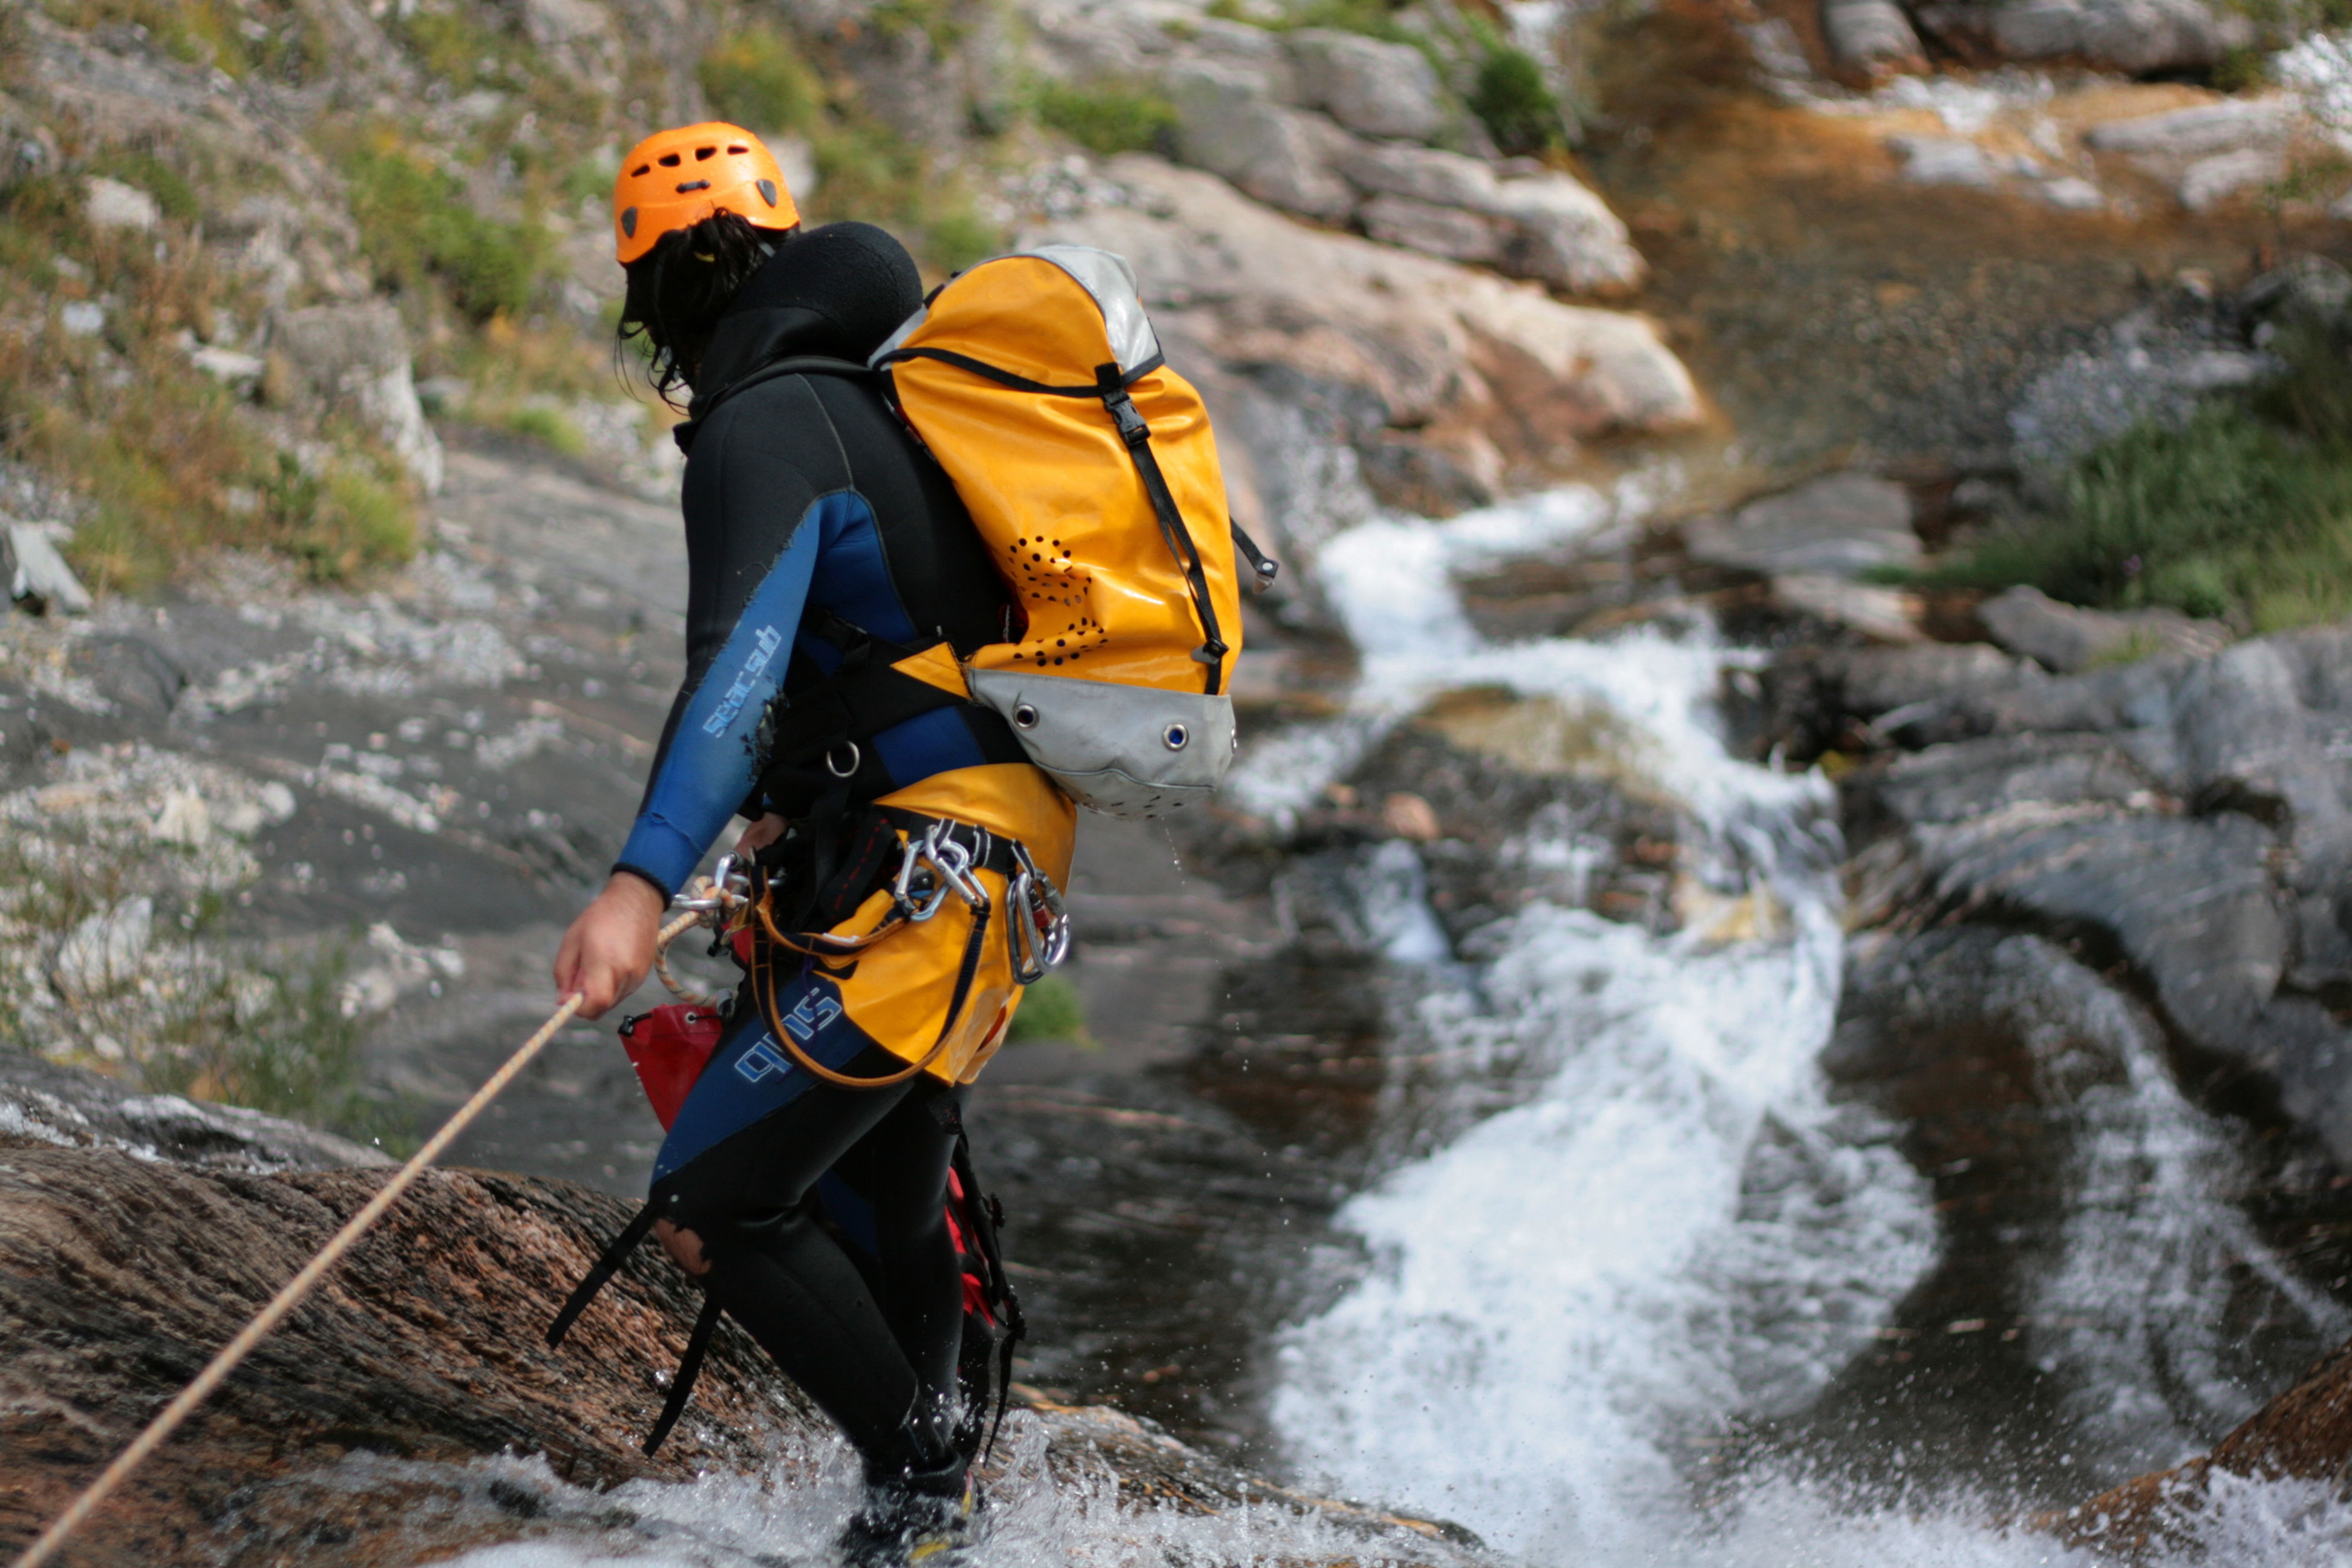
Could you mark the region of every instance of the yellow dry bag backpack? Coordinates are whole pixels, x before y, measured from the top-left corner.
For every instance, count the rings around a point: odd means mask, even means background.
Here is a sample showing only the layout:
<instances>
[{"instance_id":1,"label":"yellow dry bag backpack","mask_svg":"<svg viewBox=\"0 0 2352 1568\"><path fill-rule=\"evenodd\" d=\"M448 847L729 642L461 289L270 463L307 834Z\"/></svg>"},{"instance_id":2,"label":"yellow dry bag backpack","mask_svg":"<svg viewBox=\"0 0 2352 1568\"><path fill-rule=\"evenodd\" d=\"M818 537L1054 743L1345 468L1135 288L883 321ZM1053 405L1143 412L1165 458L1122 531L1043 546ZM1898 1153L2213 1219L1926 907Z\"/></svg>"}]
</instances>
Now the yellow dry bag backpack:
<instances>
[{"instance_id":1,"label":"yellow dry bag backpack","mask_svg":"<svg viewBox=\"0 0 2352 1568\"><path fill-rule=\"evenodd\" d=\"M1264 588L1276 570L1232 521L1210 420L1196 389L1167 366L1125 259L1092 247L1048 246L982 262L945 285L873 355L902 415L947 472L1026 617L1012 640L982 647L963 664L971 697L1005 719L1029 756L1079 803L1118 816L1150 816L1208 798L1223 776L1236 746L1229 681L1242 645L1236 550Z\"/></svg>"},{"instance_id":2,"label":"yellow dry bag backpack","mask_svg":"<svg viewBox=\"0 0 2352 1568\"><path fill-rule=\"evenodd\" d=\"M774 377L802 374L882 376L893 404L952 483L1014 597L1006 641L982 646L961 660L946 640L903 647L817 612L803 624L843 652L835 674L772 706L761 731L761 796L783 816L831 819L898 786L866 739L929 709L970 700L1003 720L975 731L989 762L1034 762L1080 804L1115 816L1150 817L1208 798L1229 767L1236 742L1229 685L1241 644L1236 555L1266 588L1277 571L1230 518L1211 425L1196 390L1166 366L1125 260L1090 247L1051 246L987 260L944 285L865 363L798 355L767 364L720 392L713 404Z\"/></svg>"}]
</instances>

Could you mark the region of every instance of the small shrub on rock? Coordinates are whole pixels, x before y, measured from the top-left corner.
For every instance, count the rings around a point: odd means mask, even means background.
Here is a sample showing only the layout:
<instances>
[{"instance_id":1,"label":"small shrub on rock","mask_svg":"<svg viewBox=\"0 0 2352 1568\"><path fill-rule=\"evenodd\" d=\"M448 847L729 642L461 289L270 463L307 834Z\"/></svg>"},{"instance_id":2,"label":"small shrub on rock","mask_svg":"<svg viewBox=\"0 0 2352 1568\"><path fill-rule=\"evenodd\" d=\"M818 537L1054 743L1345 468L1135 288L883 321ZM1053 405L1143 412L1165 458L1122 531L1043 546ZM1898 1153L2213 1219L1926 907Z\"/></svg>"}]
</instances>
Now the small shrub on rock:
<instances>
[{"instance_id":1,"label":"small shrub on rock","mask_svg":"<svg viewBox=\"0 0 2352 1568\"><path fill-rule=\"evenodd\" d=\"M384 281L408 293L421 292L438 281L459 313L474 322L521 312L530 303L549 247L540 226L528 220L506 223L485 215L458 175L393 143L376 138L346 159L353 215L361 226L364 250Z\"/></svg>"},{"instance_id":2,"label":"small shrub on rock","mask_svg":"<svg viewBox=\"0 0 2352 1568\"><path fill-rule=\"evenodd\" d=\"M799 46L789 36L756 25L732 31L701 58L697 75L717 117L760 132L805 130L815 121L824 103L822 85Z\"/></svg>"},{"instance_id":3,"label":"small shrub on rock","mask_svg":"<svg viewBox=\"0 0 2352 1568\"><path fill-rule=\"evenodd\" d=\"M1535 155L1567 145L1567 123L1546 79L1541 65L1525 51L1498 41L1488 47L1478 64L1467 102L1502 153L1512 156Z\"/></svg>"},{"instance_id":4,"label":"small shrub on rock","mask_svg":"<svg viewBox=\"0 0 2352 1568\"><path fill-rule=\"evenodd\" d=\"M1107 156L1125 152L1159 150L1176 128L1177 113L1167 99L1148 90L1115 87L1095 89L1049 81L1038 88L1034 104L1037 119L1096 153Z\"/></svg>"}]
</instances>

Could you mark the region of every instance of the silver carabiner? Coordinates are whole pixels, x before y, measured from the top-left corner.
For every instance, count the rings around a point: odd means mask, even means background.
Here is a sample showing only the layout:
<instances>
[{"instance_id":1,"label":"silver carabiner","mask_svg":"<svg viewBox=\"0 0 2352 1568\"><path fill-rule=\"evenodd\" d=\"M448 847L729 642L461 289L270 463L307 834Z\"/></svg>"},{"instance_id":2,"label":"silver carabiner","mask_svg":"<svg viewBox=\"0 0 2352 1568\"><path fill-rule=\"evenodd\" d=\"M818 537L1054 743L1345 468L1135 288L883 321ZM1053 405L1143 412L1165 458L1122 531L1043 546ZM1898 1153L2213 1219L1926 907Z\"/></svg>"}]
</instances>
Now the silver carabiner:
<instances>
[{"instance_id":1,"label":"silver carabiner","mask_svg":"<svg viewBox=\"0 0 2352 1568\"><path fill-rule=\"evenodd\" d=\"M925 837L926 855L949 885L976 912L985 913L991 907L992 899L972 871L975 861L985 858L984 845L977 853L955 837L950 825L939 824Z\"/></svg>"},{"instance_id":2,"label":"silver carabiner","mask_svg":"<svg viewBox=\"0 0 2352 1568\"><path fill-rule=\"evenodd\" d=\"M950 889L927 853L927 840L909 837L904 847L901 865L892 885L894 905L908 922L919 923L931 919L939 910ZM918 889L914 879L919 867L930 873L930 884Z\"/></svg>"},{"instance_id":3,"label":"silver carabiner","mask_svg":"<svg viewBox=\"0 0 2352 1568\"><path fill-rule=\"evenodd\" d=\"M1013 841L1013 851L1018 868L1011 888L1013 913L1009 925L1015 978L1024 986L1043 978L1047 969L1066 961L1071 946L1071 928L1065 902L1053 879L1038 867L1024 843Z\"/></svg>"}]
</instances>

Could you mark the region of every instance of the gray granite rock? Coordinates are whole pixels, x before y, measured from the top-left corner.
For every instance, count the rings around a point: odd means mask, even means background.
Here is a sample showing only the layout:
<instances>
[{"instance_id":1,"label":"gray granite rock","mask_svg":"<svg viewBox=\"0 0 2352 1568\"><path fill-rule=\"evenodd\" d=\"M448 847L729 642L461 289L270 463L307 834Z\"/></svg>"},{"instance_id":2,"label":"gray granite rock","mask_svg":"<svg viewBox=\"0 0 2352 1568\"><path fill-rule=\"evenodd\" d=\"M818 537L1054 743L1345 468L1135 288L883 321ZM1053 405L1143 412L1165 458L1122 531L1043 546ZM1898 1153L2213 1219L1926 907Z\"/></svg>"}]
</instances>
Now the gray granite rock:
<instances>
[{"instance_id":1,"label":"gray granite rock","mask_svg":"<svg viewBox=\"0 0 2352 1568\"><path fill-rule=\"evenodd\" d=\"M1273 101L1263 79L1237 67L1192 61L1171 70L1162 81L1178 115L1177 146L1184 162L1224 177L1246 194L1278 208L1313 217L1333 219L1347 216L1356 205L1356 192L1330 168L1333 158L1347 136L1328 120Z\"/></svg>"},{"instance_id":2,"label":"gray granite rock","mask_svg":"<svg viewBox=\"0 0 2352 1568\"><path fill-rule=\"evenodd\" d=\"M2060 674L2075 673L2105 660L2166 651L2205 655L2218 652L2231 638L2220 623L2196 620L2172 610L2157 609L2126 612L2095 611L2063 604L2031 586L2020 584L1979 604L1976 614L1997 643Z\"/></svg>"},{"instance_id":3,"label":"gray granite rock","mask_svg":"<svg viewBox=\"0 0 2352 1568\"><path fill-rule=\"evenodd\" d=\"M445 464L439 440L425 421L414 382L406 332L394 305L383 299L347 305L320 305L282 312L271 322L268 347L289 367L295 398L315 409L344 415L375 429L427 491L439 489Z\"/></svg>"},{"instance_id":4,"label":"gray granite rock","mask_svg":"<svg viewBox=\"0 0 2352 1568\"><path fill-rule=\"evenodd\" d=\"M1903 10L1891 0L1822 0L1822 26L1833 59L1843 71L1874 79L1925 69L1927 64L1919 37Z\"/></svg>"},{"instance_id":5,"label":"gray granite rock","mask_svg":"<svg viewBox=\"0 0 2352 1568\"><path fill-rule=\"evenodd\" d=\"M1903 487L1868 474L1848 471L1831 475L1743 506L1728 517L1704 518L1686 526L1685 534L1691 554L1699 561L1771 574L1816 574L1852 575L1877 566L1911 564L1920 557L1920 544L1911 527L1911 502Z\"/></svg>"},{"instance_id":6,"label":"gray granite rock","mask_svg":"<svg viewBox=\"0 0 2352 1568\"><path fill-rule=\"evenodd\" d=\"M2004 57L2021 61L2074 59L2133 75L2216 65L2231 48L2252 44L2255 31L2248 14L2201 0L2011 0L2005 4L1948 5L1922 10L1923 20L1947 30L1965 30L1987 41Z\"/></svg>"},{"instance_id":7,"label":"gray granite rock","mask_svg":"<svg viewBox=\"0 0 2352 1568\"><path fill-rule=\"evenodd\" d=\"M1917 704L1938 702L1956 694L2000 691L2045 679L2039 668L1983 644L1959 645L1930 642L1906 647L1841 651L1828 657L1822 672L1838 684L1843 710L1871 721Z\"/></svg>"},{"instance_id":8,"label":"gray granite rock","mask_svg":"<svg viewBox=\"0 0 2352 1568\"><path fill-rule=\"evenodd\" d=\"M302 1124L247 1109L197 1103L176 1096L136 1094L113 1079L15 1050L0 1050L0 1137L64 1148L109 1150L194 1169L254 1172L304 1171L387 1165L393 1163L380 1151Z\"/></svg>"},{"instance_id":9,"label":"gray granite rock","mask_svg":"<svg viewBox=\"0 0 2352 1568\"><path fill-rule=\"evenodd\" d=\"M2352 1038L2325 1003L2352 978L2352 627L2326 627L2248 641L2207 657L2174 653L2065 678L1969 681L1912 706L1911 733L1977 736L1897 758L1854 783L1867 818L1892 826L1936 908L2056 931L2101 932L2149 986L2168 1022L2195 1051L2265 1087L2284 1111L2322 1134L2340 1157L2352 1156ZM1874 690L1853 680L1855 710L1907 689Z\"/></svg>"},{"instance_id":10,"label":"gray granite rock","mask_svg":"<svg viewBox=\"0 0 2352 1568\"><path fill-rule=\"evenodd\" d=\"M1331 28L1309 27L1287 35L1300 103L1324 110L1347 128L1369 136L1423 141L1444 131L1450 116L1436 70L1420 48Z\"/></svg>"},{"instance_id":11,"label":"gray granite rock","mask_svg":"<svg viewBox=\"0 0 2352 1568\"><path fill-rule=\"evenodd\" d=\"M1339 151L1334 167L1369 198L1359 215L1373 237L1452 259L1489 264L1503 271L1578 292L1614 292L1636 287L1646 270L1624 225L1600 197L1568 174L1537 167L1497 169L1482 160L1439 149L1352 141Z\"/></svg>"}]
</instances>

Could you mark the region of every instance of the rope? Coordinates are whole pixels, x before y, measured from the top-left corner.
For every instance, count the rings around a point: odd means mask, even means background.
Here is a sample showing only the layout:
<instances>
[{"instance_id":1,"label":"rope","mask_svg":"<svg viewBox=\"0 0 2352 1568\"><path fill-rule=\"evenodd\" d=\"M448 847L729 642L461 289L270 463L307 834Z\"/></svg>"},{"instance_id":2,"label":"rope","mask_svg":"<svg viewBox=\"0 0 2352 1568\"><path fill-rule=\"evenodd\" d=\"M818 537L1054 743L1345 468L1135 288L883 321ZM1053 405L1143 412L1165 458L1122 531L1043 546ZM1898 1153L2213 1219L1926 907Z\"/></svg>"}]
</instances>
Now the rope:
<instances>
[{"instance_id":1,"label":"rope","mask_svg":"<svg viewBox=\"0 0 2352 1568\"><path fill-rule=\"evenodd\" d=\"M335 1264L538 1054L581 1006L581 995L570 996L219 1352L16 1560L13 1568L37 1568L47 1562L221 1384L237 1365L293 1310ZM658 940L666 942L703 918L699 910L679 916L664 928Z\"/></svg>"}]
</instances>

